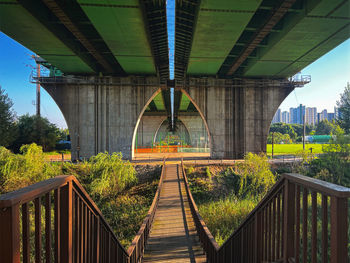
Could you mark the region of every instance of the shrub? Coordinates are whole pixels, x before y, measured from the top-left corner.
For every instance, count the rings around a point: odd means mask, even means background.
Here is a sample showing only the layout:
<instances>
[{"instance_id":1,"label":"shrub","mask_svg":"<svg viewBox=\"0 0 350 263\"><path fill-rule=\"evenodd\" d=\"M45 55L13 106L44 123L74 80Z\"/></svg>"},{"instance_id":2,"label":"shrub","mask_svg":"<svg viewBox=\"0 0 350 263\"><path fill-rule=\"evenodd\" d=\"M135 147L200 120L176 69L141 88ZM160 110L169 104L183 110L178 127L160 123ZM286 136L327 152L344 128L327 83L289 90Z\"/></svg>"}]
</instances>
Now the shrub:
<instances>
[{"instance_id":1,"label":"shrub","mask_svg":"<svg viewBox=\"0 0 350 263\"><path fill-rule=\"evenodd\" d=\"M241 197L248 195L265 195L270 188L275 184L276 180L275 175L271 172L269 163L266 155L262 153L257 155L258 154L248 153L245 157L245 162L241 164L238 168L238 174L240 182L239 190L237 194Z\"/></svg>"},{"instance_id":2,"label":"shrub","mask_svg":"<svg viewBox=\"0 0 350 263\"><path fill-rule=\"evenodd\" d=\"M1 177L0 193L4 193L16 190L35 183L41 181L48 179L57 175L61 172L58 170L54 164L44 162L44 155L41 147L34 143L29 145L25 145L20 148L21 154L13 154L8 150L3 147L0 147L0 179Z\"/></svg>"}]
</instances>

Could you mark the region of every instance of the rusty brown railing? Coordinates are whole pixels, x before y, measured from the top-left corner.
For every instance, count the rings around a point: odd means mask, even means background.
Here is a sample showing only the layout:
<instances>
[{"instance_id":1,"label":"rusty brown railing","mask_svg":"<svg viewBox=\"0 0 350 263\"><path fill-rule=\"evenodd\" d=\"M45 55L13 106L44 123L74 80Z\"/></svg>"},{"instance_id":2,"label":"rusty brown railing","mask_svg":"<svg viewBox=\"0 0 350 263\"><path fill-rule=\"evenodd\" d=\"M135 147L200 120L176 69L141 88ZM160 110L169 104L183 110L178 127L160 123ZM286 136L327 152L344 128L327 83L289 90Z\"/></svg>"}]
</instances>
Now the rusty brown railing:
<instances>
[{"instance_id":1,"label":"rusty brown railing","mask_svg":"<svg viewBox=\"0 0 350 263\"><path fill-rule=\"evenodd\" d=\"M162 172L157 191L152 204L145 219L127 252L117 238L94 202L74 176L58 176L1 196L0 197L0 259L1 263L34 262L106 262L135 263L140 262L158 202L164 175L165 163L163 162ZM46 214L43 221L42 213Z\"/></svg>"},{"instance_id":2,"label":"rusty brown railing","mask_svg":"<svg viewBox=\"0 0 350 263\"><path fill-rule=\"evenodd\" d=\"M349 262L348 245L350 249L348 223L350 218L348 209L349 205L350 189L298 174L283 174L280 179L257 206L221 247L219 247L200 215L190 191L186 174L182 163L183 174L191 210L201 242L210 263L233 262L283 262L288 263L310 262L314 263L319 262L344 263Z\"/></svg>"},{"instance_id":3,"label":"rusty brown railing","mask_svg":"<svg viewBox=\"0 0 350 263\"><path fill-rule=\"evenodd\" d=\"M128 254L130 259L130 263L142 262L141 261L141 260L143 256L144 250L150 231L158 204L160 196L160 194L164 179L166 166L165 165L165 161L164 159L161 175L156 193L151 206L138 232L133 240L131 245L128 249Z\"/></svg>"}]
</instances>

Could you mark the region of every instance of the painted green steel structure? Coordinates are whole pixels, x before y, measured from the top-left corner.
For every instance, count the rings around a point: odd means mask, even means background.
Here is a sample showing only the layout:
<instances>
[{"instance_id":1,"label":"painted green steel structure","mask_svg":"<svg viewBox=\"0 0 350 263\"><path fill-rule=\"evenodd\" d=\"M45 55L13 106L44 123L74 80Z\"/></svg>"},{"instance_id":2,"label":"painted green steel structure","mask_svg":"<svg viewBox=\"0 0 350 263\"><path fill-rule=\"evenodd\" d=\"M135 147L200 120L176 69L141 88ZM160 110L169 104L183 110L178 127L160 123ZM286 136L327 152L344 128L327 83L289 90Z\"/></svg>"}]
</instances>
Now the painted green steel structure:
<instances>
[{"instance_id":1,"label":"painted green steel structure","mask_svg":"<svg viewBox=\"0 0 350 263\"><path fill-rule=\"evenodd\" d=\"M189 76L218 76L222 78L240 77L259 78L284 78L293 75L350 37L350 0L286 0L282 1L262 0L249 0L245 1L231 0L176 0L175 63L176 78L180 79ZM49 0L28 1L20 0L0 1L0 30L36 53L67 74L94 75L98 74L111 75L158 75L164 79L168 78L169 63L167 49L166 8L165 0L100 0L55 1ZM230 72L246 47L254 41L254 37L269 21L283 3L290 1L290 6L273 27L254 48L234 72ZM181 108L186 102L181 102Z\"/></svg>"}]
</instances>

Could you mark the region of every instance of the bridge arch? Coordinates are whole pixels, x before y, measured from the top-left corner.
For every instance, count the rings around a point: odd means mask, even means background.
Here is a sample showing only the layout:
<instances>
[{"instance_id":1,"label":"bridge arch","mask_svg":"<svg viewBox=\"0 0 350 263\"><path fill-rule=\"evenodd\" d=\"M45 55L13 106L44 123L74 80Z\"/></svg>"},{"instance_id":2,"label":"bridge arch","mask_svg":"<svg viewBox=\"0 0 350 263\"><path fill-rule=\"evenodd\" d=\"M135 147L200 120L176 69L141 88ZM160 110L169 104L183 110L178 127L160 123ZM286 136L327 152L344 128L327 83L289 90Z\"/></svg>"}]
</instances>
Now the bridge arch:
<instances>
[{"instance_id":1,"label":"bridge arch","mask_svg":"<svg viewBox=\"0 0 350 263\"><path fill-rule=\"evenodd\" d=\"M162 116L157 116L158 120L151 120L151 124L148 124L148 126L153 125L153 128L145 128L144 121L145 121L144 117L150 115L149 111L149 107L152 101L158 96L162 89L158 89L149 99L141 111L139 115L133 132L132 141L131 153L132 159L135 159L135 154L137 150L140 150L139 145L147 146L153 148L154 145L159 145L159 142L157 143L156 137L162 126L167 121L168 115L164 110ZM198 106L194 101L184 89L180 89L183 96L186 96L193 105L192 108L195 112L191 114L199 114L193 117L197 124L197 130L201 129L202 133L201 136L197 134L194 136L195 127L191 127L191 117L182 112L182 116L179 112L178 120L183 126L183 128L187 130L189 134L188 138L191 138L190 141L198 141L202 140L203 143L196 143L197 147L190 145L197 149L190 149L196 152L205 152L207 151L199 148L210 149L211 145L211 138L207 123L205 119L203 114ZM146 135L141 133L149 133L152 129L152 136L148 134ZM202 123L198 128L198 122ZM193 137L197 139L192 140Z\"/></svg>"}]
</instances>

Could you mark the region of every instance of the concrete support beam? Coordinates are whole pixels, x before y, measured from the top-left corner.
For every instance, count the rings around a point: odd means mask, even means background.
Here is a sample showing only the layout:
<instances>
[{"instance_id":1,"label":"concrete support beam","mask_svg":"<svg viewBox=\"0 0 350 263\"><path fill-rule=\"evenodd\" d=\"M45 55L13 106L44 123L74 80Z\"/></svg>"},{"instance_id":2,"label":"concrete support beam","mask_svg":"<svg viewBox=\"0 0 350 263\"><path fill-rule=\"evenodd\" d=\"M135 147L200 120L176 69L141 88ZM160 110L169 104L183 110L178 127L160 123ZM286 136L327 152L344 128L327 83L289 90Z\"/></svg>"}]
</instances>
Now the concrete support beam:
<instances>
[{"instance_id":1,"label":"concrete support beam","mask_svg":"<svg viewBox=\"0 0 350 263\"><path fill-rule=\"evenodd\" d=\"M139 118L148 103L160 88L157 78L140 78L130 77L120 78L104 77L102 78L90 78L86 84L76 84L65 81L61 83L47 83L43 82L42 85L54 99L61 110L66 120L70 132L72 144L72 159L87 158L100 152L122 152L124 158L132 159L132 143L134 131Z\"/></svg>"},{"instance_id":2,"label":"concrete support beam","mask_svg":"<svg viewBox=\"0 0 350 263\"><path fill-rule=\"evenodd\" d=\"M202 79L189 79L184 86L185 90L202 113L208 125L211 138L211 158L242 158L246 153L251 152L255 153L266 152L266 145L269 128L273 117L279 106L294 88L292 84L284 80L238 80Z\"/></svg>"},{"instance_id":3,"label":"concrete support beam","mask_svg":"<svg viewBox=\"0 0 350 263\"><path fill-rule=\"evenodd\" d=\"M88 78L85 83L70 82L64 79L56 82L42 82L42 85L54 99L60 108L67 122L72 142L72 159L87 158L100 152L122 152L124 158L132 159L133 155L133 140L137 128L143 129L143 143L151 142L152 138L162 121L158 116L143 116L153 120L151 126L146 119L140 121L143 113L148 104L160 90L159 80L154 77L144 78L130 77L120 78L105 77L101 78ZM205 79L193 78L185 82L183 89L191 99L206 122L202 122L200 118L179 116L191 134L197 134L200 130L203 134L206 130L201 125L207 126L209 131L211 154L211 158L241 158L248 152L258 153L266 151L266 144L269 127L276 110L282 102L294 88L292 84L285 80L246 80Z\"/></svg>"}]
</instances>

